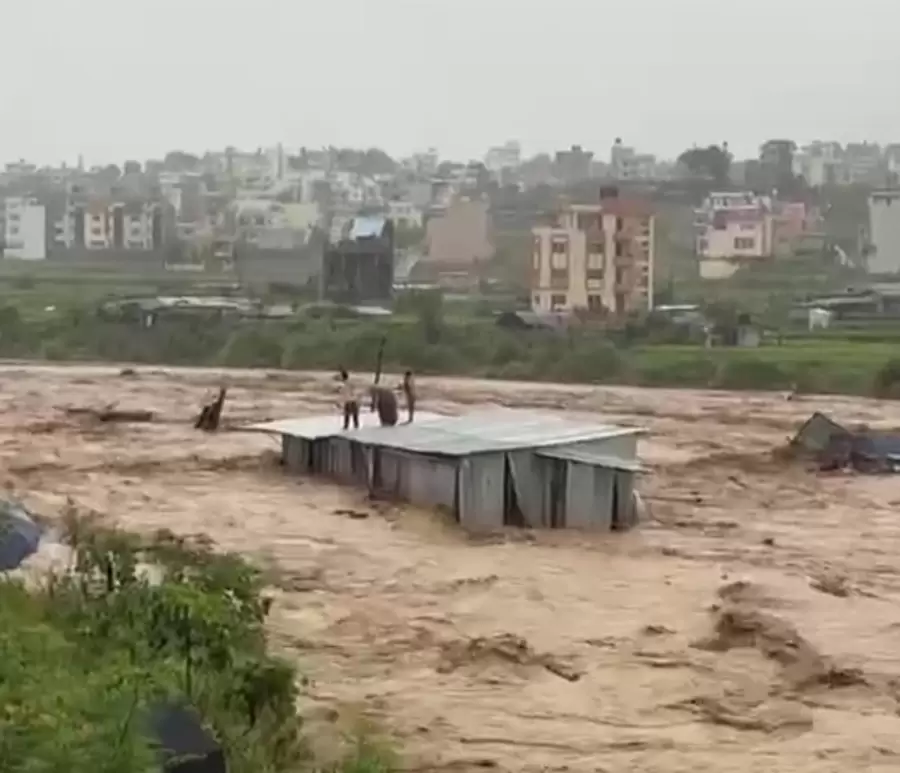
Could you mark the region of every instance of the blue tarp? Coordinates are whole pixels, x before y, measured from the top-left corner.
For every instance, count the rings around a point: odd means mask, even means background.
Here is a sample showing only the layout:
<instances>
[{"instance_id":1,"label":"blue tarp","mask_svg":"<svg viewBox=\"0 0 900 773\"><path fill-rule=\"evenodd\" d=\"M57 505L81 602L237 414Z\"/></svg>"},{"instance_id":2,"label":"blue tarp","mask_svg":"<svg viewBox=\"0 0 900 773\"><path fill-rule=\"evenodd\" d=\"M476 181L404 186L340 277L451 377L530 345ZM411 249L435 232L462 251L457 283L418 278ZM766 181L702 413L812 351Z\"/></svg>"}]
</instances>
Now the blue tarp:
<instances>
[{"instance_id":1,"label":"blue tarp","mask_svg":"<svg viewBox=\"0 0 900 773\"><path fill-rule=\"evenodd\" d=\"M37 550L40 541L41 529L22 506L5 500L0 500L0 571L9 571L18 568L25 559Z\"/></svg>"}]
</instances>

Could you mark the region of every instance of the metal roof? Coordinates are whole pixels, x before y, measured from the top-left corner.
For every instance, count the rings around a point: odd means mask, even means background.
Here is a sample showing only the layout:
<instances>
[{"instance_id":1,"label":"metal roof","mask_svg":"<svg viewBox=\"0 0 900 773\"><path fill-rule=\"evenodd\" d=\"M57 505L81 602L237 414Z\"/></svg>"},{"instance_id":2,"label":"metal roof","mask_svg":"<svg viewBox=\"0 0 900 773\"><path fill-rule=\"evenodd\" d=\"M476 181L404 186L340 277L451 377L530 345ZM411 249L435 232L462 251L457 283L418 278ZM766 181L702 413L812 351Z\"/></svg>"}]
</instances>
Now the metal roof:
<instances>
[{"instance_id":1,"label":"metal roof","mask_svg":"<svg viewBox=\"0 0 900 773\"><path fill-rule=\"evenodd\" d=\"M345 432L342 428L343 417L336 407L334 413L314 415L291 419L279 420L251 425L244 428L245 431L252 431L284 435L309 440L314 440L341 435L350 435L356 430L349 430ZM370 427L379 427L378 416L366 409L360 411L360 420L361 430ZM446 417L439 414L423 412L416 412L416 424Z\"/></svg>"},{"instance_id":2,"label":"metal roof","mask_svg":"<svg viewBox=\"0 0 900 773\"><path fill-rule=\"evenodd\" d=\"M542 457L576 462L613 469L637 473L646 472L645 468L634 458L625 458L606 453L602 453L581 447L576 444L571 445L556 446L538 451L537 455Z\"/></svg>"},{"instance_id":3,"label":"metal roof","mask_svg":"<svg viewBox=\"0 0 900 773\"><path fill-rule=\"evenodd\" d=\"M363 238L382 237L386 223L386 218L379 216L360 216L353 219L348 238L352 240Z\"/></svg>"},{"instance_id":4,"label":"metal roof","mask_svg":"<svg viewBox=\"0 0 900 773\"><path fill-rule=\"evenodd\" d=\"M360 429L340 432L340 417L336 414L253 426L247 429L252 429L314 439L341 434L351 440L374 446L394 448L420 453L453 456L551 446L642 433L637 429L587 423L552 414L502 408L482 411L456 417L449 417L432 414L417 414L415 423L386 427L379 426L375 417L367 413Z\"/></svg>"}]
</instances>

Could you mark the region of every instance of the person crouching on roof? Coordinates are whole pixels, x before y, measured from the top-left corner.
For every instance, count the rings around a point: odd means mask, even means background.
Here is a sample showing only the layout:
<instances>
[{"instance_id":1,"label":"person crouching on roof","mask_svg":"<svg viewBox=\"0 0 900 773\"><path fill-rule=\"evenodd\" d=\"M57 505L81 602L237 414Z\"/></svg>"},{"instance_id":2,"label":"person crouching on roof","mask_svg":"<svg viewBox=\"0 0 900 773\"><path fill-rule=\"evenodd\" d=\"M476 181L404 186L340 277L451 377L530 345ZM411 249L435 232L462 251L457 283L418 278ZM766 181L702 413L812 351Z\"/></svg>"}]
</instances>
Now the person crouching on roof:
<instances>
[{"instance_id":1,"label":"person crouching on roof","mask_svg":"<svg viewBox=\"0 0 900 773\"><path fill-rule=\"evenodd\" d=\"M359 429L359 401L353 384L347 371L342 368L340 372L340 402L343 413L343 429L348 431L351 421L354 429Z\"/></svg>"},{"instance_id":2,"label":"person crouching on roof","mask_svg":"<svg viewBox=\"0 0 900 773\"><path fill-rule=\"evenodd\" d=\"M396 397L391 390L374 384L370 389L371 401L371 410L378 413L381 426L396 426L398 419L398 405Z\"/></svg>"}]
</instances>

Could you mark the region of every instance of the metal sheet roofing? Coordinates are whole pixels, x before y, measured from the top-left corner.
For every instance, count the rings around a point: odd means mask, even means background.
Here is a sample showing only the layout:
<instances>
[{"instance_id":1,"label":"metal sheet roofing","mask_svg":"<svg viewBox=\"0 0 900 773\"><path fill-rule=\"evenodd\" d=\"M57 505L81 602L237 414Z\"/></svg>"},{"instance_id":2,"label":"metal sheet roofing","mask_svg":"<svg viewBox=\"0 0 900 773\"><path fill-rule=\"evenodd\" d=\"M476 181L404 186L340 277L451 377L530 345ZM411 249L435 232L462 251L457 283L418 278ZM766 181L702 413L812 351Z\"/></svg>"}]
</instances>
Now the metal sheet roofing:
<instances>
[{"instance_id":1,"label":"metal sheet roofing","mask_svg":"<svg viewBox=\"0 0 900 773\"><path fill-rule=\"evenodd\" d=\"M414 423L387 427L378 426L376 418L368 413L361 429L342 432L339 415L324 416L258 425L247 428L313 439L341 434L351 440L374 446L394 448L419 453L453 456L550 446L640 433L642 430L597 424L591 424L552 414L512 409L493 409L455 417L418 414Z\"/></svg>"},{"instance_id":2,"label":"metal sheet roofing","mask_svg":"<svg viewBox=\"0 0 900 773\"><path fill-rule=\"evenodd\" d=\"M251 425L244 428L245 431L251 431L285 435L309 440L313 440L340 435L351 435L355 430L344 431L342 427L343 417L337 409L332 414L320 414L291 419L279 420ZM360 421L361 429L372 427L379 427L378 416L363 408L360 413ZM441 415L424 412L416 412L416 423L425 422L435 419L446 418Z\"/></svg>"},{"instance_id":3,"label":"metal sheet roofing","mask_svg":"<svg viewBox=\"0 0 900 773\"><path fill-rule=\"evenodd\" d=\"M596 466L636 473L645 472L645 468L635 459L625 458L611 454L606 454L572 445L550 447L539 451L537 455L542 457L575 462Z\"/></svg>"},{"instance_id":4,"label":"metal sheet roofing","mask_svg":"<svg viewBox=\"0 0 900 773\"><path fill-rule=\"evenodd\" d=\"M381 237L386 224L386 218L379 216L360 216L353 219L348 238L354 240L361 238Z\"/></svg>"}]
</instances>

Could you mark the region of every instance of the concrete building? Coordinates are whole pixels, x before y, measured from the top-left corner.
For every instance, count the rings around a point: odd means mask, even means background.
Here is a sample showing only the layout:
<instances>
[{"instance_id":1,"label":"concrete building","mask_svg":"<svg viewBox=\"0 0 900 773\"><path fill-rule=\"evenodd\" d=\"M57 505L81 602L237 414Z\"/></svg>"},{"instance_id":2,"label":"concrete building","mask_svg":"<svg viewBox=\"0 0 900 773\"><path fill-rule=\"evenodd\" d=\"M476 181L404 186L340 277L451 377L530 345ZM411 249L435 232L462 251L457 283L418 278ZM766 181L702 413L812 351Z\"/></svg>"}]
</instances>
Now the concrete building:
<instances>
[{"instance_id":1,"label":"concrete building","mask_svg":"<svg viewBox=\"0 0 900 773\"><path fill-rule=\"evenodd\" d=\"M374 417L366 411L359 429L342 431L337 415L319 416L255 425L248 429L281 436L284 468L291 473L319 475L368 490L372 495L445 511L462 527L473 532L492 532L504 527L567 528L601 531L625 531L639 520L635 480L642 469L637 459L637 440L642 430L572 421L555 415L500 408L454 417L418 413L414 423L388 427L376 426Z\"/></svg>"},{"instance_id":2,"label":"concrete building","mask_svg":"<svg viewBox=\"0 0 900 773\"><path fill-rule=\"evenodd\" d=\"M411 230L423 228L423 212L410 201L402 200L392 200L387 202L387 216L395 225L399 229Z\"/></svg>"},{"instance_id":3,"label":"concrete building","mask_svg":"<svg viewBox=\"0 0 900 773\"><path fill-rule=\"evenodd\" d=\"M505 171L517 169L521 163L521 147L519 143L515 141L508 141L503 145L490 148L486 154L484 160L485 167L493 175L500 175Z\"/></svg>"},{"instance_id":4,"label":"concrete building","mask_svg":"<svg viewBox=\"0 0 900 773\"><path fill-rule=\"evenodd\" d=\"M161 206L155 202L143 200L111 201L105 198L83 200L68 200L64 211L53 227L53 246L67 249L145 251L160 248L164 240Z\"/></svg>"},{"instance_id":5,"label":"concrete building","mask_svg":"<svg viewBox=\"0 0 900 773\"><path fill-rule=\"evenodd\" d=\"M3 253L4 257L26 260L42 260L47 258L46 234L47 230L46 208L36 199L29 197L9 197L4 200L4 237L5 247Z\"/></svg>"},{"instance_id":6,"label":"concrete building","mask_svg":"<svg viewBox=\"0 0 900 773\"><path fill-rule=\"evenodd\" d=\"M623 181L640 180L652 180L657 178L657 170L656 157L651 154L640 154L636 152L635 148L623 145L621 138L616 138L610 153L609 175L614 179Z\"/></svg>"},{"instance_id":7,"label":"concrete building","mask_svg":"<svg viewBox=\"0 0 900 773\"><path fill-rule=\"evenodd\" d=\"M455 267L470 270L479 264L489 261L493 256L495 251L491 239L491 220L488 202L483 200L458 199L449 204L442 214L429 219L426 226L426 244L427 248L426 261L444 267Z\"/></svg>"},{"instance_id":8,"label":"concrete building","mask_svg":"<svg viewBox=\"0 0 900 773\"><path fill-rule=\"evenodd\" d=\"M747 192L716 192L711 194L695 212L696 253L698 258L701 277L709 279L725 278L733 274L744 261L771 258L774 252L775 220L771 198Z\"/></svg>"},{"instance_id":9,"label":"concrete building","mask_svg":"<svg viewBox=\"0 0 900 773\"><path fill-rule=\"evenodd\" d=\"M579 145L573 145L567 150L556 152L553 171L555 178L564 183L574 183L585 180L590 179L594 154L590 151L586 151Z\"/></svg>"},{"instance_id":10,"label":"concrete building","mask_svg":"<svg viewBox=\"0 0 900 773\"><path fill-rule=\"evenodd\" d=\"M839 143L827 141L814 141L794 154L792 162L794 176L803 177L809 186L816 187L841 182L843 149Z\"/></svg>"},{"instance_id":11,"label":"concrete building","mask_svg":"<svg viewBox=\"0 0 900 773\"><path fill-rule=\"evenodd\" d=\"M331 243L325 251L322 282L323 295L328 300L340 303L382 303L391 301L393 292L394 270L394 227L390 220L382 216L360 216L352 219L339 240Z\"/></svg>"},{"instance_id":12,"label":"concrete building","mask_svg":"<svg viewBox=\"0 0 900 773\"><path fill-rule=\"evenodd\" d=\"M900 269L900 188L873 191L869 199L869 215L870 247L867 259L868 272L875 274L897 273Z\"/></svg>"},{"instance_id":13,"label":"concrete building","mask_svg":"<svg viewBox=\"0 0 900 773\"><path fill-rule=\"evenodd\" d=\"M654 216L648 204L607 196L597 204L568 206L558 215L555 224L533 228L532 307L535 312L586 310L595 313L621 314L652 310L654 258Z\"/></svg>"}]
</instances>

